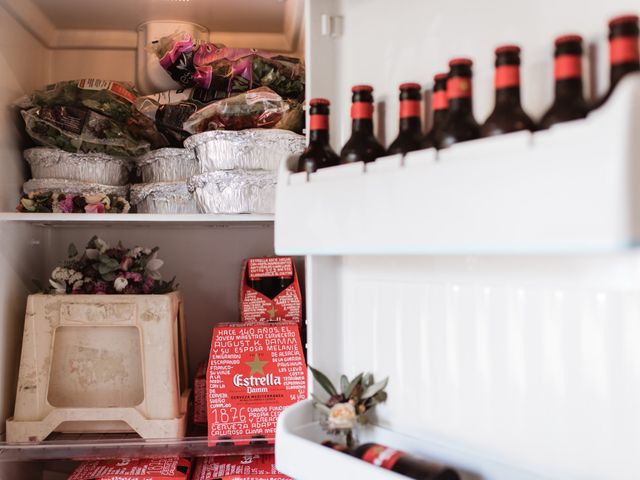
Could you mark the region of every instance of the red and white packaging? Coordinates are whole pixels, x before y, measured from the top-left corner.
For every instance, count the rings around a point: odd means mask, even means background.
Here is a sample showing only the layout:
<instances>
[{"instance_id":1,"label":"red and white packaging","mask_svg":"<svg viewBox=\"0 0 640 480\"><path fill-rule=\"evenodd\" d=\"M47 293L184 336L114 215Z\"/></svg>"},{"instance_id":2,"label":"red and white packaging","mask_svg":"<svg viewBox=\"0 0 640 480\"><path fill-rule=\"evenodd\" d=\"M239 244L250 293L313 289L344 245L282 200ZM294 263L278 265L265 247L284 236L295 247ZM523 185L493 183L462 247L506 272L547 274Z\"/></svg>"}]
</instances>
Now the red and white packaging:
<instances>
[{"instance_id":1,"label":"red and white packaging","mask_svg":"<svg viewBox=\"0 0 640 480\"><path fill-rule=\"evenodd\" d=\"M295 323L259 324L233 324L219 325L214 328L207 374L208 430L209 445L215 445L221 441L233 441L237 446L253 442L273 443L278 416L285 407L305 399L307 395L307 372L298 327Z\"/></svg>"},{"instance_id":2,"label":"red and white packaging","mask_svg":"<svg viewBox=\"0 0 640 480\"><path fill-rule=\"evenodd\" d=\"M211 457L205 457L198 459L191 480L286 480L291 478L279 473L275 467L275 455L237 455L239 456Z\"/></svg>"},{"instance_id":3,"label":"red and white packaging","mask_svg":"<svg viewBox=\"0 0 640 480\"><path fill-rule=\"evenodd\" d=\"M178 457L162 457L158 458L138 459L122 458L118 459L83 462L70 476L68 480L186 480L190 479L191 461L187 459Z\"/></svg>"},{"instance_id":4,"label":"red and white packaging","mask_svg":"<svg viewBox=\"0 0 640 480\"><path fill-rule=\"evenodd\" d=\"M302 300L298 278L292 257L267 257L265 258L250 258L244 261L241 278L240 301L241 321L250 323L259 322L276 322L281 321L294 322L300 325L302 321ZM253 282L272 282L280 278L286 279L292 282L272 299L249 285Z\"/></svg>"},{"instance_id":5,"label":"red and white packaging","mask_svg":"<svg viewBox=\"0 0 640 480\"><path fill-rule=\"evenodd\" d=\"M194 380L194 400L193 423L197 425L207 425L207 410L206 387L206 380L207 362L202 362L198 367Z\"/></svg>"}]
</instances>

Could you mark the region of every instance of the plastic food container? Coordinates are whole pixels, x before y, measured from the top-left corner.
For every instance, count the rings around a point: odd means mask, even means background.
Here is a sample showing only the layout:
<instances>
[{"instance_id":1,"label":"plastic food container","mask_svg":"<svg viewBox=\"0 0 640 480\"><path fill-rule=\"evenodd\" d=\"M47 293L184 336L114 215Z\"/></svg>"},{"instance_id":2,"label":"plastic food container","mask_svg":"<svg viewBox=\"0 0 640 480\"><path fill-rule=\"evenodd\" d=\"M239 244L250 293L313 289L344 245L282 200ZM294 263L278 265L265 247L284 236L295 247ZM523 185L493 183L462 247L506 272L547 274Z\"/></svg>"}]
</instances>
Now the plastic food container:
<instances>
[{"instance_id":1,"label":"plastic food container","mask_svg":"<svg viewBox=\"0 0 640 480\"><path fill-rule=\"evenodd\" d=\"M193 192L198 209L202 213L234 214L241 213L274 213L275 203L275 189L277 181L276 173L267 171L252 171L235 170L231 171L219 171L202 174L192 177L188 183L189 190Z\"/></svg>"},{"instance_id":2,"label":"plastic food container","mask_svg":"<svg viewBox=\"0 0 640 480\"><path fill-rule=\"evenodd\" d=\"M166 182L162 183L136 184L131 186L131 204L137 207L137 213L168 214L183 214L198 213L196 203L185 182Z\"/></svg>"},{"instance_id":3,"label":"plastic food container","mask_svg":"<svg viewBox=\"0 0 640 480\"><path fill-rule=\"evenodd\" d=\"M24 183L23 188L24 193L37 192L54 192L63 193L86 194L94 194L98 193L108 195L116 195L128 198L129 190L129 186L106 185L86 182L53 178L54 179L32 179Z\"/></svg>"},{"instance_id":4,"label":"plastic food container","mask_svg":"<svg viewBox=\"0 0 640 480\"><path fill-rule=\"evenodd\" d=\"M185 181L194 175L198 173L196 159L193 151L188 149L174 148L163 148L158 150L152 151L136 159L137 166L144 183L172 182Z\"/></svg>"},{"instance_id":5,"label":"plastic food container","mask_svg":"<svg viewBox=\"0 0 640 480\"><path fill-rule=\"evenodd\" d=\"M129 180L129 175L132 165L130 160L101 153L71 153L55 148L38 147L25 150L24 155L25 160L30 164L33 178L38 179L63 179L107 185L126 185Z\"/></svg>"},{"instance_id":6,"label":"plastic food container","mask_svg":"<svg viewBox=\"0 0 640 480\"><path fill-rule=\"evenodd\" d=\"M273 129L249 129L237 131L229 131L219 130L200 133L187 138L184 143L185 148L194 150L198 163L199 172L203 173L218 170L244 169L249 170L277 170L281 162L285 161L289 156L301 154L305 147L306 141L305 137L287 130Z\"/></svg>"}]
</instances>

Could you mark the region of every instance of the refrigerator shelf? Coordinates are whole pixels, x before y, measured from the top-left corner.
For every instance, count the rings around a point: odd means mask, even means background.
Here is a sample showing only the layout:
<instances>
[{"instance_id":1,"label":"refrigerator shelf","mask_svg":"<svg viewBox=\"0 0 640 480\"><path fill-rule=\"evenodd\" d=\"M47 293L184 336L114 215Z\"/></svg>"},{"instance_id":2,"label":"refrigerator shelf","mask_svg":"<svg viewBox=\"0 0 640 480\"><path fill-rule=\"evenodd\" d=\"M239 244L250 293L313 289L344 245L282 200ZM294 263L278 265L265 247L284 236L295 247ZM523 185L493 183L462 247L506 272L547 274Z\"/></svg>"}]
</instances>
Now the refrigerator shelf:
<instances>
[{"instance_id":1,"label":"refrigerator shelf","mask_svg":"<svg viewBox=\"0 0 640 480\"><path fill-rule=\"evenodd\" d=\"M640 180L640 73L624 79L604 107L591 113L587 119L556 125L549 130L532 133L520 132L462 143L442 151L426 150L412 152L403 159L399 156L385 157L366 165L360 163L327 168L309 175L281 170L277 197L275 235L276 251L280 254L345 255L421 255L567 253L599 253L629 249L640 245L640 196L636 187Z\"/></svg>"},{"instance_id":2,"label":"refrigerator shelf","mask_svg":"<svg viewBox=\"0 0 640 480\"><path fill-rule=\"evenodd\" d=\"M37 443L26 443L18 444L0 443L0 462L19 462L49 460L74 460L81 461L107 458L136 457L151 457L176 455L185 456L217 456L273 453L273 445L259 445L237 446L231 444L208 447L208 440L206 436L197 436L171 440L163 439L142 439L134 434L66 434L54 433L45 441Z\"/></svg>"},{"instance_id":3,"label":"refrigerator shelf","mask_svg":"<svg viewBox=\"0 0 640 480\"><path fill-rule=\"evenodd\" d=\"M377 467L365 462L323 446L319 443L328 437L316 421L311 400L307 400L287 408L279 418L276 439L276 461L278 470L294 478L304 478L308 480L322 480L329 476L337 478L366 478L370 480L384 480L401 479L407 477ZM446 464L456 469L460 474L461 480L541 480L551 478L536 475L532 473L508 466L483 455L473 449L465 449L440 439L423 437L419 439L376 426L369 426L358 433L360 443L374 442L393 447L426 459ZM305 461L299 462L302 457Z\"/></svg>"}]
</instances>

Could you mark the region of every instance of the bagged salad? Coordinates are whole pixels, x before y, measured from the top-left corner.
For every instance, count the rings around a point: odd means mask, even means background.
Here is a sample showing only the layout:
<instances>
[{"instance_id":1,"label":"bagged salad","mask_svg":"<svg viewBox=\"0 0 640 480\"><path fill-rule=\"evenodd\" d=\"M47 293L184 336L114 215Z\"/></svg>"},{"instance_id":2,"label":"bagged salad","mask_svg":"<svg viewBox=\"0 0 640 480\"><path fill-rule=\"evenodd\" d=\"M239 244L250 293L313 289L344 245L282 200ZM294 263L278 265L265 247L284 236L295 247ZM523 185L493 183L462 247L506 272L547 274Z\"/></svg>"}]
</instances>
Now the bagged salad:
<instances>
[{"instance_id":1,"label":"bagged salad","mask_svg":"<svg viewBox=\"0 0 640 480\"><path fill-rule=\"evenodd\" d=\"M297 58L284 56L271 52L255 49L227 47L221 44L208 43L196 44L191 36L185 32L178 32L160 39L150 44L150 49L158 58L161 65L171 76L176 81L185 87L198 87L209 91L212 98L221 98L263 86L268 87L284 98L300 101L304 100L305 84L305 72L303 63Z\"/></svg>"},{"instance_id":2,"label":"bagged salad","mask_svg":"<svg viewBox=\"0 0 640 480\"><path fill-rule=\"evenodd\" d=\"M166 146L168 142L157 130L153 122L138 112L133 106L139 94L131 84L124 82L117 82L93 79L81 79L54 83L21 98L14 104L21 109L27 126L27 132L38 143L49 146L55 146L73 152L102 152L114 155L136 156L149 150Z\"/></svg>"}]
</instances>

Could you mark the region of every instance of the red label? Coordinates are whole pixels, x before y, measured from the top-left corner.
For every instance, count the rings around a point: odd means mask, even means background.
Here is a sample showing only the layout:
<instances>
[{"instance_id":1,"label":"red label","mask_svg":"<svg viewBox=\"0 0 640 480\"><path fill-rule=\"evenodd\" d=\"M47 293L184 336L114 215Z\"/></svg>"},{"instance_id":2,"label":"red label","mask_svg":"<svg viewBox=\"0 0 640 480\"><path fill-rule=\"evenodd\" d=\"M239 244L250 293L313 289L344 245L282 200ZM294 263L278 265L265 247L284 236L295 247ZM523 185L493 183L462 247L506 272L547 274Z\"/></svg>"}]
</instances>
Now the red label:
<instances>
[{"instance_id":1,"label":"red label","mask_svg":"<svg viewBox=\"0 0 640 480\"><path fill-rule=\"evenodd\" d=\"M298 327L293 323L281 324L230 324L215 327L211 347L207 383L208 417L208 432L209 444L213 446L224 437L230 437L236 445L249 444L252 439L260 436L269 443L273 443L277 418L285 407L307 398L307 374Z\"/></svg>"},{"instance_id":2,"label":"red label","mask_svg":"<svg viewBox=\"0 0 640 480\"><path fill-rule=\"evenodd\" d=\"M385 469L392 470L397 462L404 454L403 452L380 445L374 445L367 449L362 458L365 461Z\"/></svg>"},{"instance_id":3,"label":"red label","mask_svg":"<svg viewBox=\"0 0 640 480\"><path fill-rule=\"evenodd\" d=\"M353 102L351 108L351 119L371 119L373 115L373 104L368 102Z\"/></svg>"},{"instance_id":4,"label":"red label","mask_svg":"<svg viewBox=\"0 0 640 480\"><path fill-rule=\"evenodd\" d=\"M501 65L495 68L495 86L497 89L513 87L516 87L520 85L520 71L519 66L515 65Z\"/></svg>"},{"instance_id":5,"label":"red label","mask_svg":"<svg viewBox=\"0 0 640 480\"><path fill-rule=\"evenodd\" d=\"M405 118L420 117L421 112L420 111L420 100L402 100L400 103L400 118Z\"/></svg>"},{"instance_id":6,"label":"red label","mask_svg":"<svg viewBox=\"0 0 640 480\"><path fill-rule=\"evenodd\" d=\"M440 110L447 109L448 107L447 91L443 90L434 91L432 95L432 110Z\"/></svg>"},{"instance_id":7,"label":"red label","mask_svg":"<svg viewBox=\"0 0 640 480\"><path fill-rule=\"evenodd\" d=\"M310 115L310 130L328 130L329 126L329 119L328 115L312 114L314 115Z\"/></svg>"},{"instance_id":8,"label":"red label","mask_svg":"<svg viewBox=\"0 0 640 480\"><path fill-rule=\"evenodd\" d=\"M581 57L578 55L570 55L561 55L555 58L554 67L554 75L556 80L575 78L581 78L582 74L582 66Z\"/></svg>"},{"instance_id":9,"label":"red label","mask_svg":"<svg viewBox=\"0 0 640 480\"><path fill-rule=\"evenodd\" d=\"M122 85L115 82L111 84L110 91L116 94L132 103L136 102L136 96L130 91Z\"/></svg>"},{"instance_id":10,"label":"red label","mask_svg":"<svg viewBox=\"0 0 640 480\"><path fill-rule=\"evenodd\" d=\"M466 77L452 77L447 80L447 95L448 99L455 98L464 98L471 97L472 93L472 86L471 79Z\"/></svg>"},{"instance_id":11,"label":"red label","mask_svg":"<svg viewBox=\"0 0 640 480\"><path fill-rule=\"evenodd\" d=\"M634 36L627 36L623 37L618 37L614 38L609 41L609 46L610 64L618 64L630 62L636 62L640 60L640 55L638 43L638 38Z\"/></svg>"},{"instance_id":12,"label":"red label","mask_svg":"<svg viewBox=\"0 0 640 480\"><path fill-rule=\"evenodd\" d=\"M84 462L70 475L69 480L183 480L188 479L191 464L189 460L177 457L165 457L163 458L139 459L131 459L123 458L119 459ZM184 472L178 471L178 467L183 467Z\"/></svg>"},{"instance_id":13,"label":"red label","mask_svg":"<svg viewBox=\"0 0 640 480\"><path fill-rule=\"evenodd\" d=\"M235 456L213 457L206 457L198 459L192 478L192 480L213 480L260 479L285 480L291 478L281 474L275 469L275 455L235 455Z\"/></svg>"},{"instance_id":14,"label":"red label","mask_svg":"<svg viewBox=\"0 0 640 480\"><path fill-rule=\"evenodd\" d=\"M248 260L248 272L249 278L253 280L268 277L285 277L289 278L293 276L293 263L291 257L270 257L266 258L253 258Z\"/></svg>"}]
</instances>

